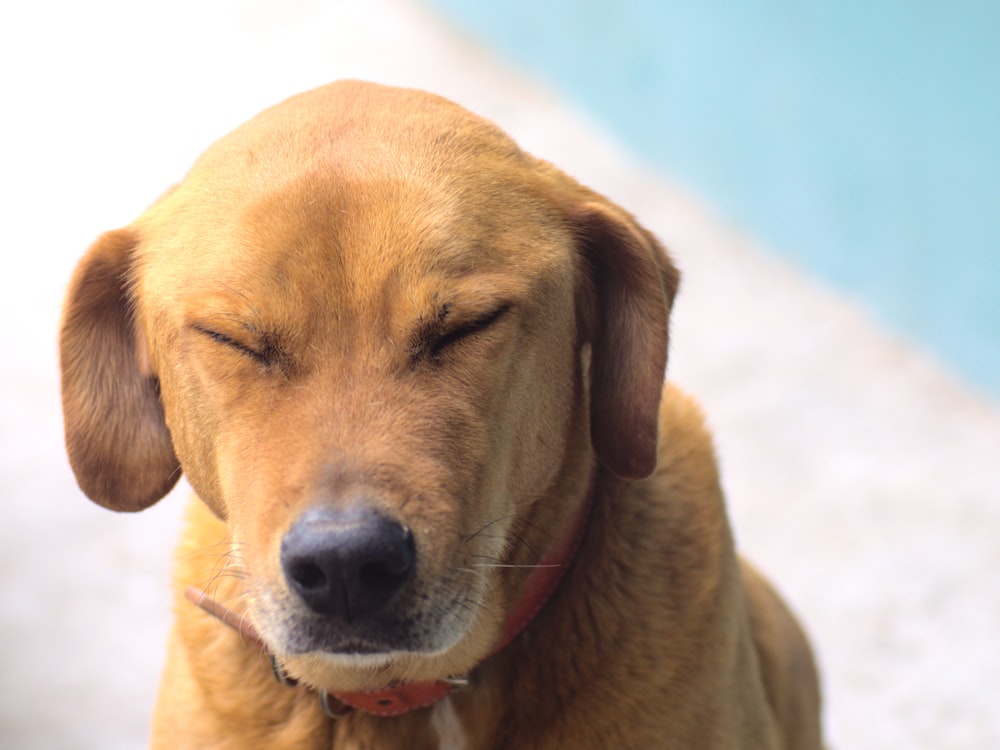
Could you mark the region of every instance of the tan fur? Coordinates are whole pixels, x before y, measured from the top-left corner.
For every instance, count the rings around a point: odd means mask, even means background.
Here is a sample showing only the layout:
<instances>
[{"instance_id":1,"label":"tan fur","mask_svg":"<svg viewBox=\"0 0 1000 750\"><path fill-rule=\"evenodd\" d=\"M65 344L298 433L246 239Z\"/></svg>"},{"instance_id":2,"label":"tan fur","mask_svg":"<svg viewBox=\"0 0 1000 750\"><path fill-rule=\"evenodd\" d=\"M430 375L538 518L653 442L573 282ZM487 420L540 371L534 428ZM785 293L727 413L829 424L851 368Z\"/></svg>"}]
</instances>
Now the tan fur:
<instances>
[{"instance_id":1,"label":"tan fur","mask_svg":"<svg viewBox=\"0 0 1000 750\"><path fill-rule=\"evenodd\" d=\"M68 453L82 487L95 501L119 510L141 510L168 492L182 467L196 492L178 558L176 619L153 729L157 748L690 748L820 748L818 683L808 645L791 615L764 581L735 557L708 434L696 405L662 380L677 273L655 239L617 206L522 152L495 127L448 102L422 93L344 81L287 100L213 145L185 179L128 228L103 236L82 260L70 288L60 337ZM300 608L285 584L278 556L282 537L306 507L343 505L360 496L403 519L414 535L419 562L406 608L413 644L385 660L337 660L319 653L292 654L304 637ZM523 635L489 660L505 612L537 558L592 490L594 507L579 554L554 597ZM312 687L336 690L378 689L395 680L431 680L468 672L474 684L436 706L389 719L354 713L334 723L322 714ZM180 596L190 583L244 615L303 686L291 689L274 682L265 655Z\"/></svg>"}]
</instances>

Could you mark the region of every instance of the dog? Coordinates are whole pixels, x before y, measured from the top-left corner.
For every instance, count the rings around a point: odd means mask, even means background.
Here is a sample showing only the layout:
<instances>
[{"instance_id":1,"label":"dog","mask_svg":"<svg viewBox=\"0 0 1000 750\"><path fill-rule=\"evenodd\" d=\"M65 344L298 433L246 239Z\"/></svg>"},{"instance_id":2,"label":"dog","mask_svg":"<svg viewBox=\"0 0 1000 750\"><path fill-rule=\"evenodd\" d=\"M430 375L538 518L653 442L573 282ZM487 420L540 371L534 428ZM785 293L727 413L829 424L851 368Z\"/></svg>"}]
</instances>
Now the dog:
<instances>
[{"instance_id":1,"label":"dog","mask_svg":"<svg viewBox=\"0 0 1000 750\"><path fill-rule=\"evenodd\" d=\"M195 491L178 555L175 618L152 728L153 748L678 749L811 750L822 746L817 670L807 639L777 593L734 552L711 441L696 403L665 380L669 316L680 277L659 242L626 211L521 149L495 125L431 94L359 82L339 82L290 98L215 143L183 178L130 226L102 235L80 261L69 286L59 335L67 453L81 488L93 501L116 511L140 511L165 496L183 471Z\"/></svg>"}]
</instances>

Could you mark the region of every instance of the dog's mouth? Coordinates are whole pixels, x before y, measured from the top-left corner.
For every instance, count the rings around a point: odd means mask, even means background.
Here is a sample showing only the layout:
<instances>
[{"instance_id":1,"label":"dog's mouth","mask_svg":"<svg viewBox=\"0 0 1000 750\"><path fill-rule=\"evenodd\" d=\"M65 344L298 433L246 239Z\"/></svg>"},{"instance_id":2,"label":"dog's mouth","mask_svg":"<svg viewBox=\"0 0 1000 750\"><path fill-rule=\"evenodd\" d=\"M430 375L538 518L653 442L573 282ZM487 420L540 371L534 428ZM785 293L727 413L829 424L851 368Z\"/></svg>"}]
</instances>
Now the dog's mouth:
<instances>
[{"instance_id":1,"label":"dog's mouth","mask_svg":"<svg viewBox=\"0 0 1000 750\"><path fill-rule=\"evenodd\" d=\"M262 636L274 653L290 656L317 655L329 660L351 663L389 661L404 653L416 657L433 657L447 651L468 634L478 616L478 608L471 605L469 596L434 597L431 593L415 590L378 614L350 621L340 617L318 614L309 610L287 594L276 595L265 593L254 598L253 619ZM445 603L436 603L443 598Z\"/></svg>"},{"instance_id":2,"label":"dog's mouth","mask_svg":"<svg viewBox=\"0 0 1000 750\"><path fill-rule=\"evenodd\" d=\"M246 615L270 653L289 667L289 673L309 684L340 689L355 689L384 682L436 679L466 671L487 655L503 630L504 608L500 575L476 565L481 555L493 559L502 554L484 542L500 537L488 536L471 545L463 537L450 547L437 537L434 545L413 533L409 524L370 503L338 506L315 506L304 511L281 537L277 567L269 561L244 560L249 604Z\"/></svg>"},{"instance_id":3,"label":"dog's mouth","mask_svg":"<svg viewBox=\"0 0 1000 750\"><path fill-rule=\"evenodd\" d=\"M357 627L310 617L306 617L283 629L279 638L282 646L281 651L290 655L317 653L340 657L380 657L399 652L422 653L435 653L444 650L463 633L458 633L456 638L446 638L441 635L456 630L422 623L422 618L416 622L373 622Z\"/></svg>"},{"instance_id":4,"label":"dog's mouth","mask_svg":"<svg viewBox=\"0 0 1000 750\"><path fill-rule=\"evenodd\" d=\"M373 690L394 683L437 679L469 670L484 654L467 646L476 639L482 620L475 611L461 605L438 607L428 600L426 608L413 610L401 604L377 617L350 623L305 611L294 602L282 604L275 598L265 595L256 597L252 618L266 648L284 664L289 674L309 685L342 690ZM486 649L492 641L493 632L489 631L484 641Z\"/></svg>"}]
</instances>

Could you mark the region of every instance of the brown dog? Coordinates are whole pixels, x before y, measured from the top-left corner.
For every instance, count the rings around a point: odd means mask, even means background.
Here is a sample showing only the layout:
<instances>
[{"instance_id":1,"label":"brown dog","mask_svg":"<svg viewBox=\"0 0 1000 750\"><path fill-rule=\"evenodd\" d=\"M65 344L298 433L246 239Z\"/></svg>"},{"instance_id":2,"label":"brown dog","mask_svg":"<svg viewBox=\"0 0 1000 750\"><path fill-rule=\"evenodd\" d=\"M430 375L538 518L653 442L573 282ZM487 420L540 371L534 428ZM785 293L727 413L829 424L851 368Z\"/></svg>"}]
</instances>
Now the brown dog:
<instances>
[{"instance_id":1,"label":"brown dog","mask_svg":"<svg viewBox=\"0 0 1000 750\"><path fill-rule=\"evenodd\" d=\"M662 380L677 273L654 238L621 209L524 152L492 125L433 95L345 81L289 99L213 145L185 178L128 228L103 235L84 257L71 283L60 337L68 453L82 489L95 501L116 510L139 511L163 497L184 470L197 494L179 556L176 621L154 724L155 748L698 748L819 748L818 683L807 641L775 593L734 555L710 441L696 405ZM202 602L231 628L184 598L189 585Z\"/></svg>"}]
</instances>

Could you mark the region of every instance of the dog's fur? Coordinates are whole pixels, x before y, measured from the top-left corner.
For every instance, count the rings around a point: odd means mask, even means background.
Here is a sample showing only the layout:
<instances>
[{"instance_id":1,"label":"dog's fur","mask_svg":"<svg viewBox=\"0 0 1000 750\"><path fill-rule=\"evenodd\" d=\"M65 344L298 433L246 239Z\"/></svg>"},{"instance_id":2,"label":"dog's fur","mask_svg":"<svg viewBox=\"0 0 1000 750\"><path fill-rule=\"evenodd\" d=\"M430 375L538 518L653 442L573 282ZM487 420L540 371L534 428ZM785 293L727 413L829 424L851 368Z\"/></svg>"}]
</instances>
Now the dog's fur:
<instances>
[{"instance_id":1,"label":"dog's fur","mask_svg":"<svg viewBox=\"0 0 1000 750\"><path fill-rule=\"evenodd\" d=\"M153 727L154 748L684 748L814 749L820 747L818 683L807 640L776 594L734 554L710 440L694 402L663 381L670 311L679 277L657 241L619 207L523 152L494 126L443 100L424 93L344 81L295 97L260 115L214 145L185 178L128 228L103 235L84 257L71 282L60 335L67 450L81 487L94 501L116 510L140 511L165 495L183 470L200 499L193 502L179 556L177 617ZM375 635L384 653L360 653L290 592L279 561L282 538L307 508L339 508L361 501L412 529L417 573L388 606L399 617ZM559 589L524 634L490 659L506 611L534 562L592 492L593 508L581 547ZM334 722L324 715L311 688L362 690L471 672L473 685L436 705L390 719L355 713ZM185 584L201 587L248 619L301 687L277 685L262 653L180 597Z\"/></svg>"}]
</instances>

